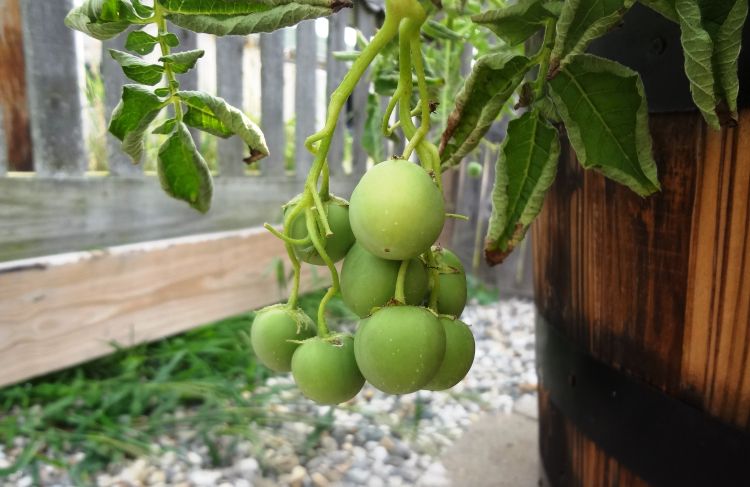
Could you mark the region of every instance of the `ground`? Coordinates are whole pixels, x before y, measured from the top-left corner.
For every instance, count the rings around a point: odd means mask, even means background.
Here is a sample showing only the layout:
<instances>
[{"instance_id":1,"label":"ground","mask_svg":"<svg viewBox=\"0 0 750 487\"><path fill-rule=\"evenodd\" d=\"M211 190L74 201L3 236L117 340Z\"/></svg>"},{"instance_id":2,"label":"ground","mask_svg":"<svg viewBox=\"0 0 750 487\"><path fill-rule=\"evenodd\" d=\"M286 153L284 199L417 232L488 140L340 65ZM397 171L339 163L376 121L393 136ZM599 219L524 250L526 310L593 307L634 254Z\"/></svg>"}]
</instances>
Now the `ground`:
<instances>
[{"instance_id":1,"label":"ground","mask_svg":"<svg viewBox=\"0 0 750 487\"><path fill-rule=\"evenodd\" d=\"M273 420L262 424L247 424L253 431L252 441L226 435L220 448L232 452L230 456L220 458L202 442L201 432L187 428L159 437L153 448L154 454L110 466L93 479L99 486L173 486L266 487L283 485L300 486L383 486L414 485L426 487L457 486L534 487L538 481L536 435L536 377L534 368L533 305L527 301L507 300L483 306L472 304L461 318L470 325L477 342L477 351L473 367L465 380L448 392L422 392L401 396L386 395L367 385L356 399L338 408L320 407L302 397L288 374L270 377L254 394L275 391L265 406ZM39 472L43 485L74 485L64 471L45 464ZM6 479L6 486L31 486L33 477L20 473ZM14 452L0 450L0 468L12 461ZM81 453L70 452L70 458L74 463ZM190 411L177 411L176 419Z\"/></svg>"}]
</instances>

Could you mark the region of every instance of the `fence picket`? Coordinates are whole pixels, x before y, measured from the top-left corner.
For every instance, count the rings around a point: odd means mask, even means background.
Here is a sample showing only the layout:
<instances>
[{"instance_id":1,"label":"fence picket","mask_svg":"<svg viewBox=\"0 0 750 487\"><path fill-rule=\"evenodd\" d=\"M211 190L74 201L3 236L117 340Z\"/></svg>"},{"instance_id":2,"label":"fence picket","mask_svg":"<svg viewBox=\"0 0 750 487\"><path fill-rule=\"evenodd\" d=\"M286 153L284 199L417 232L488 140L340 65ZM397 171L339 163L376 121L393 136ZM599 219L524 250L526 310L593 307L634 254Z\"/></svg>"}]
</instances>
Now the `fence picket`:
<instances>
[{"instance_id":1,"label":"fence picket","mask_svg":"<svg viewBox=\"0 0 750 487\"><path fill-rule=\"evenodd\" d=\"M233 106L242 108L244 100L243 93L243 65L242 61L246 38L242 36L227 36L216 39L216 57L217 95ZM245 164L243 160L245 149L242 140L238 137L231 137L227 139L219 139L217 151L220 176L243 176L245 169Z\"/></svg>"},{"instance_id":2,"label":"fence picket","mask_svg":"<svg viewBox=\"0 0 750 487\"><path fill-rule=\"evenodd\" d=\"M73 6L73 0L26 0L21 2L24 46L30 112L34 167L39 176L80 176L85 172L87 159L83 140L81 95L79 88L77 53L73 31L64 25L61 20Z\"/></svg>"},{"instance_id":3,"label":"fence picket","mask_svg":"<svg viewBox=\"0 0 750 487\"><path fill-rule=\"evenodd\" d=\"M355 174L365 173L367 161L367 155L361 143L367 116L367 101L369 90L369 84L368 78L369 74L365 74L355 89L352 95L352 101L353 137L355 142L352 148L352 172ZM375 33L376 27L376 22L375 14L368 10L361 2L355 8L356 27L360 30L365 37L369 38Z\"/></svg>"},{"instance_id":4,"label":"fence picket","mask_svg":"<svg viewBox=\"0 0 750 487\"><path fill-rule=\"evenodd\" d=\"M260 34L261 64L261 127L265 135L270 155L261 161L262 170L264 175L281 175L285 174L284 159L285 139L283 114L284 100L284 29L268 34Z\"/></svg>"},{"instance_id":5,"label":"fence picket","mask_svg":"<svg viewBox=\"0 0 750 487\"><path fill-rule=\"evenodd\" d=\"M345 30L350 20L350 14L346 10L333 15L328 18L328 32L326 62L326 101L330 101L330 96L344 77L347 68L345 62L336 60L333 56L333 52L346 50L345 35ZM344 142L347 129L346 122L346 113L344 109L339 116L336 130L332 139L328 157L331 175L342 172Z\"/></svg>"},{"instance_id":6,"label":"fence picket","mask_svg":"<svg viewBox=\"0 0 750 487\"><path fill-rule=\"evenodd\" d=\"M312 155L304 146L305 139L316 131L316 97L317 93L316 76L318 59L317 58L317 49L318 41L314 21L306 21L301 23L296 27L295 82L295 113L296 117L295 136L295 167L297 179L304 179L313 161Z\"/></svg>"},{"instance_id":7,"label":"fence picket","mask_svg":"<svg viewBox=\"0 0 750 487\"><path fill-rule=\"evenodd\" d=\"M105 116L109 118L111 113L120 101L122 94L122 86L129 82L118 63L109 55L109 49L123 50L127 35L124 33L115 38L102 43L102 53L100 69L105 93ZM122 142L107 131L107 160L109 172L112 176L137 177L143 173L143 164L134 164L131 158L122 151Z\"/></svg>"}]
</instances>

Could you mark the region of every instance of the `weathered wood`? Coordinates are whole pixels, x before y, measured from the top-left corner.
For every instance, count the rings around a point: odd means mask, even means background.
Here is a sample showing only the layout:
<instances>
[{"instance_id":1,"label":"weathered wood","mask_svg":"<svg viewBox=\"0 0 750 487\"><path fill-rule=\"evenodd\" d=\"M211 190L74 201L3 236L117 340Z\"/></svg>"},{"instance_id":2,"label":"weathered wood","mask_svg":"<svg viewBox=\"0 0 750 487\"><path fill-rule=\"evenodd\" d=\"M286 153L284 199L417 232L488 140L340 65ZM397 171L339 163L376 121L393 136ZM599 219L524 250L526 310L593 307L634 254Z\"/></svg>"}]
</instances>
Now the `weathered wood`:
<instances>
[{"instance_id":1,"label":"weathered wood","mask_svg":"<svg viewBox=\"0 0 750 487\"><path fill-rule=\"evenodd\" d=\"M304 180L312 164L313 159L312 154L304 147L305 139L316 131L316 107L317 91L316 84L318 56L317 52L318 40L315 28L315 21L306 21L297 25L296 30L295 75L295 114L296 118L295 133L295 170L297 179Z\"/></svg>"},{"instance_id":2,"label":"weathered wood","mask_svg":"<svg viewBox=\"0 0 750 487\"><path fill-rule=\"evenodd\" d=\"M583 173L570 150L564 151L556 181L548 194L543 211L534 225L534 264L537 307L542 315L590 355L641 381L745 431L750 430L750 295L747 291L750 277L750 110L741 112L739 125L716 133L706 128L698 113L651 115L651 128L662 191L645 199L591 171ZM639 486L646 485L582 434L541 394L542 453L546 467L567 479L555 485Z\"/></svg>"},{"instance_id":3,"label":"weathered wood","mask_svg":"<svg viewBox=\"0 0 750 487\"><path fill-rule=\"evenodd\" d=\"M88 178L60 180L29 178L0 178L0 261L29 257L200 233L244 228L266 222L280 221L282 204L300 191L299 183L292 178L262 178L244 177L215 179L212 209L205 215L197 213L182 202L170 198L163 193L156 178L151 175L140 179L110 178ZM350 196L354 182L351 177L332 180L332 190L344 197Z\"/></svg>"},{"instance_id":4,"label":"weathered wood","mask_svg":"<svg viewBox=\"0 0 750 487\"><path fill-rule=\"evenodd\" d=\"M128 33L124 33L116 38L103 42L100 68L105 94L105 115L108 121L111 114L121 99L123 85L130 82L124 74L120 66L110 55L109 49L123 50ZM143 161L139 164L134 164L131 158L122 151L122 142L107 131L107 166L110 173L115 176L130 177L136 177L143 174Z\"/></svg>"},{"instance_id":5,"label":"weathered wood","mask_svg":"<svg viewBox=\"0 0 750 487\"><path fill-rule=\"evenodd\" d=\"M267 158L263 159L260 163L264 175L283 175L285 171L284 162L285 137L283 116L284 98L284 30L268 34L260 34L261 62L261 127L265 135L270 154Z\"/></svg>"},{"instance_id":6,"label":"weathered wood","mask_svg":"<svg viewBox=\"0 0 750 487\"><path fill-rule=\"evenodd\" d=\"M362 174L366 171L367 155L361 143L362 138L367 117L367 100L370 82L368 74L365 74L357 85L351 97L352 115L352 133L354 141L352 148L352 172L355 174ZM355 5L354 13L356 21L356 26L368 40L376 31L375 16L365 5L359 3Z\"/></svg>"},{"instance_id":7,"label":"weathered wood","mask_svg":"<svg viewBox=\"0 0 750 487\"><path fill-rule=\"evenodd\" d=\"M243 231L203 235L0 264L0 377L0 386L19 381L111 353L113 342L127 347L153 340L285 299L286 291L278 286L274 270L276 259L285 257L284 245L264 229L257 228ZM303 272L302 289L311 289L313 282L309 266ZM314 284L322 285L318 277Z\"/></svg>"},{"instance_id":8,"label":"weathered wood","mask_svg":"<svg viewBox=\"0 0 750 487\"><path fill-rule=\"evenodd\" d=\"M0 157L7 156L6 163L11 170L22 171L32 171L32 147L29 123L28 104L26 86L21 14L19 5L21 0L0 0L0 62L0 114L4 115L4 131L9 142Z\"/></svg>"},{"instance_id":9,"label":"weathered wood","mask_svg":"<svg viewBox=\"0 0 750 487\"><path fill-rule=\"evenodd\" d=\"M0 111L0 176L5 175L8 167L7 160L8 162L7 153L7 146L5 130L3 120L4 120L4 116L2 111Z\"/></svg>"},{"instance_id":10,"label":"weathered wood","mask_svg":"<svg viewBox=\"0 0 750 487\"><path fill-rule=\"evenodd\" d=\"M26 76L29 100L34 167L38 175L49 176L77 176L85 171L87 158L85 152L82 124L82 101L78 81L78 58L74 38L74 31L65 26L62 20L73 6L73 0L37 0L21 2L22 14L24 51L26 60Z\"/></svg>"},{"instance_id":11,"label":"weathered wood","mask_svg":"<svg viewBox=\"0 0 750 487\"><path fill-rule=\"evenodd\" d=\"M226 100L229 104L242 109L244 101L243 90L243 55L246 41L246 37L240 36L227 36L216 38L216 59L217 95ZM245 173L245 164L243 160L246 149L244 144L240 138L235 136L225 139L218 139L218 165L221 176L239 176Z\"/></svg>"},{"instance_id":12,"label":"weathered wood","mask_svg":"<svg viewBox=\"0 0 750 487\"><path fill-rule=\"evenodd\" d=\"M345 75L346 71L346 64L335 59L332 54L337 51L342 51L346 49L345 32L350 16L348 8L328 17L328 32L326 62L326 100L330 102L330 96L337 87ZM341 111L337 124L337 129L332 136L328 157L331 175L342 172L343 155L345 134L347 130L346 121L346 110Z\"/></svg>"}]
</instances>

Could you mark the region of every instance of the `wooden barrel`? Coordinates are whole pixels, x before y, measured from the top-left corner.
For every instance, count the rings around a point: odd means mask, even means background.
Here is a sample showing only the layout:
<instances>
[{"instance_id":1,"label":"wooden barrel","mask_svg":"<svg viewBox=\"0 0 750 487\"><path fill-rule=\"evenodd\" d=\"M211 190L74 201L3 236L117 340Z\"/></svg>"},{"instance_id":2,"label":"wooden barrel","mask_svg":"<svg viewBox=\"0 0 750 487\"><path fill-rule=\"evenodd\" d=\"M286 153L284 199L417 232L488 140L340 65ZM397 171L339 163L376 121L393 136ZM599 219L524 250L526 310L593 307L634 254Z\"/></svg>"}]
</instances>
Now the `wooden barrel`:
<instances>
[{"instance_id":1,"label":"wooden barrel","mask_svg":"<svg viewBox=\"0 0 750 487\"><path fill-rule=\"evenodd\" d=\"M555 487L728 486L750 485L750 245L750 110L742 109L738 125L718 132L707 128L696 111L651 114L651 131L663 191L645 199L593 172L583 172L569 147L563 150L559 173L533 229L534 274L537 310L537 364L540 381L540 453L547 484ZM650 97L649 79L643 79Z\"/></svg>"}]
</instances>

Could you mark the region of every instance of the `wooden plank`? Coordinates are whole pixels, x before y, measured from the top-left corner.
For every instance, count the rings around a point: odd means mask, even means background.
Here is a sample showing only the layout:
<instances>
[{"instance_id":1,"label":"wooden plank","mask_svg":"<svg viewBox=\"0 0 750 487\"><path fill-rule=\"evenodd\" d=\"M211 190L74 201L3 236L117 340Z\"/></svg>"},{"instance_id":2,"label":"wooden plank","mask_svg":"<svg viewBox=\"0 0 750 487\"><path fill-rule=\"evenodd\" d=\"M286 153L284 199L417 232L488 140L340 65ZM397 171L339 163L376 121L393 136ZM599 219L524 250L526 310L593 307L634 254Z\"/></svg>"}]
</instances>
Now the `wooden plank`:
<instances>
[{"instance_id":1,"label":"wooden plank","mask_svg":"<svg viewBox=\"0 0 750 487\"><path fill-rule=\"evenodd\" d=\"M229 104L242 109L244 101L243 90L243 56L246 40L245 36L226 36L216 38L216 61L217 95L226 100ZM245 172L245 164L243 160L246 151L244 143L239 137L231 137L227 139L218 138L218 165L221 176L242 176Z\"/></svg>"},{"instance_id":2,"label":"wooden plank","mask_svg":"<svg viewBox=\"0 0 750 487\"><path fill-rule=\"evenodd\" d=\"M3 153L7 155L8 166L11 170L22 171L32 171L32 147L29 122L22 29L21 14L19 5L21 0L0 0L0 62L0 73L2 73L2 82L0 82L0 115L4 115L4 130L7 140L14 142L7 145Z\"/></svg>"},{"instance_id":3,"label":"wooden plank","mask_svg":"<svg viewBox=\"0 0 750 487\"><path fill-rule=\"evenodd\" d=\"M344 77L347 69L346 63L336 60L333 56L333 52L346 50L345 35L345 30L350 18L349 10L345 9L338 13L328 17L328 32L326 62L326 100L330 101L330 96ZM337 124L337 128L332 139L328 157L330 170L332 175L343 171L342 166L345 134L347 130L346 122L346 110L342 110Z\"/></svg>"},{"instance_id":4,"label":"wooden plank","mask_svg":"<svg viewBox=\"0 0 750 487\"><path fill-rule=\"evenodd\" d=\"M260 34L261 62L261 125L270 152L269 156L260 162L263 174L276 176L284 174L284 156L285 140L283 112L284 100L284 30L268 33Z\"/></svg>"},{"instance_id":5,"label":"wooden plank","mask_svg":"<svg viewBox=\"0 0 750 487\"><path fill-rule=\"evenodd\" d=\"M355 89L352 95L353 140L352 155L352 172L355 174L362 174L366 171L367 155L361 143L367 116L366 110L367 98L369 91L369 77L366 73ZM375 32L375 15L359 2L355 7L356 27L362 32L365 37L370 38Z\"/></svg>"},{"instance_id":6,"label":"wooden plank","mask_svg":"<svg viewBox=\"0 0 750 487\"><path fill-rule=\"evenodd\" d=\"M127 32L111 40L102 43L101 74L105 92L105 115L108 120L121 98L123 85L130 82L124 74L120 66L109 54L109 49L125 50L124 47L127 36ZM134 164L131 158L122 151L122 142L107 131L107 162L110 175L126 177L137 177L143 174L143 164Z\"/></svg>"},{"instance_id":7,"label":"wooden plank","mask_svg":"<svg viewBox=\"0 0 750 487\"><path fill-rule=\"evenodd\" d=\"M40 176L80 176L85 171L87 158L85 152L82 124L82 103L78 80L78 59L73 30L66 27L62 20L75 3L71 0L37 0L21 2L24 48L30 113L34 168Z\"/></svg>"},{"instance_id":8,"label":"wooden plank","mask_svg":"<svg viewBox=\"0 0 750 487\"><path fill-rule=\"evenodd\" d=\"M295 136L295 171L298 180L304 180L312 164L313 156L304 146L305 139L316 131L316 107L317 91L316 87L317 57L317 51L318 41L315 29L315 21L306 21L297 25L296 30L295 79L295 113L296 117Z\"/></svg>"},{"instance_id":9,"label":"wooden plank","mask_svg":"<svg viewBox=\"0 0 750 487\"><path fill-rule=\"evenodd\" d=\"M282 243L264 229L255 229L183 238L0 264L0 379L0 386L19 381L111 353L113 342L126 346L151 341L285 299L287 292L276 283L275 262L285 255ZM302 282L302 289L312 289L310 267L306 266Z\"/></svg>"},{"instance_id":10,"label":"wooden plank","mask_svg":"<svg viewBox=\"0 0 750 487\"><path fill-rule=\"evenodd\" d=\"M152 174L140 179L99 177L59 180L22 177L0 177L0 261L129 243L201 233L237 229L280 220L282 204L300 191L299 183L292 178L219 177L215 179L212 208L206 215L200 214L181 202L168 197L161 189L158 181ZM332 189L343 197L350 196L354 182L351 177L332 180Z\"/></svg>"}]
</instances>

